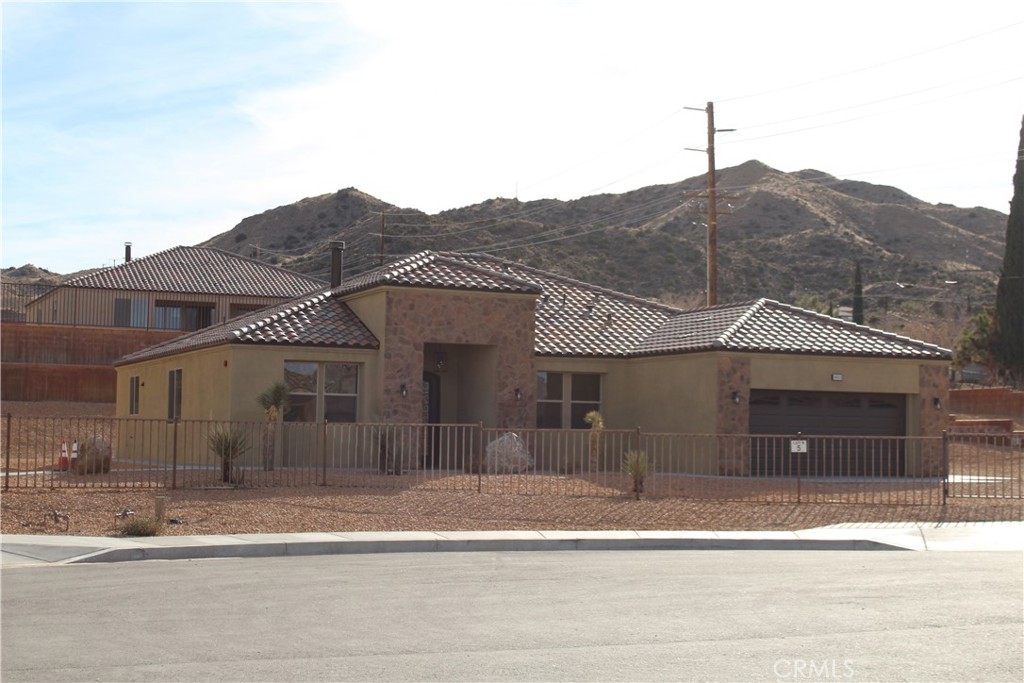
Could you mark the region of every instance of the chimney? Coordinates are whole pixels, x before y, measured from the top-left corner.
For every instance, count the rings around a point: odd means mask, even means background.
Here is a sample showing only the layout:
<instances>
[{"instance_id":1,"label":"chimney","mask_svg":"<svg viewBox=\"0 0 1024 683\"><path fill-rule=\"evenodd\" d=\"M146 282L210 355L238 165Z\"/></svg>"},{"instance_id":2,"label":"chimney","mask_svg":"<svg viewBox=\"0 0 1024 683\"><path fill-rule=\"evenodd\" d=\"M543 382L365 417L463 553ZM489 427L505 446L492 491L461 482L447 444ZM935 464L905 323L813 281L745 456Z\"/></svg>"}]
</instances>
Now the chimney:
<instances>
[{"instance_id":1,"label":"chimney","mask_svg":"<svg viewBox=\"0 0 1024 683\"><path fill-rule=\"evenodd\" d=\"M330 241L331 255L331 263L330 286L332 289L338 287L342 281L343 273L343 255L345 247L345 242L341 241Z\"/></svg>"},{"instance_id":2,"label":"chimney","mask_svg":"<svg viewBox=\"0 0 1024 683\"><path fill-rule=\"evenodd\" d=\"M131 261L131 250L132 242L124 242L125 250L124 262L127 263Z\"/></svg>"}]
</instances>

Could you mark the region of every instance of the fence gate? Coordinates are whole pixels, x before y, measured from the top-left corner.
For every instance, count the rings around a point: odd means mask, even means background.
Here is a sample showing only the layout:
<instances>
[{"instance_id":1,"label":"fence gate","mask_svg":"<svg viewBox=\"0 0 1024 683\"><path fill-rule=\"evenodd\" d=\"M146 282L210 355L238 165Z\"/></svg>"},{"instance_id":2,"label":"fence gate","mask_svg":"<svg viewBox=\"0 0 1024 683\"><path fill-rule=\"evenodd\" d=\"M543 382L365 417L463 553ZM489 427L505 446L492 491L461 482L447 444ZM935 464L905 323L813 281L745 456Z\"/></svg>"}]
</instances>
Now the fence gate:
<instances>
[{"instance_id":1,"label":"fence gate","mask_svg":"<svg viewBox=\"0 0 1024 683\"><path fill-rule=\"evenodd\" d=\"M1024 499L1024 436L1019 433L994 432L990 433L957 433L947 434L944 440L944 457L946 464L946 476L947 496L955 498L979 498Z\"/></svg>"}]
</instances>

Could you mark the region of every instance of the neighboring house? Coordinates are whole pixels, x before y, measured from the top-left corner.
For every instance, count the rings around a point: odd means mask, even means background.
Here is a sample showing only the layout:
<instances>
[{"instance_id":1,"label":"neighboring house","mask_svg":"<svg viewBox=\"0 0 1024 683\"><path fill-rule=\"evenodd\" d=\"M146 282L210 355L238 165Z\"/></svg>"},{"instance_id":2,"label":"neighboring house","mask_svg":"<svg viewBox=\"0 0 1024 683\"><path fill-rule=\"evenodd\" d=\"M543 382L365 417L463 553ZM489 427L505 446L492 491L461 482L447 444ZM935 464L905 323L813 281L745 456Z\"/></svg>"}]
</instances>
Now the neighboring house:
<instances>
[{"instance_id":1,"label":"neighboring house","mask_svg":"<svg viewBox=\"0 0 1024 683\"><path fill-rule=\"evenodd\" d=\"M143 258L131 259L130 251L126 251L126 263L69 280L26 305L25 320L32 323L185 331L195 331L281 301L287 300L324 288L326 282L214 248L179 246Z\"/></svg>"},{"instance_id":2,"label":"neighboring house","mask_svg":"<svg viewBox=\"0 0 1024 683\"><path fill-rule=\"evenodd\" d=\"M216 249L180 246L132 261L130 247L126 247L126 263L72 279L30 300L16 316L21 322L5 322L2 340L2 399L18 401L62 400L67 401L114 402L116 383L112 362L126 354L176 336L215 324L260 308L323 289L326 282Z\"/></svg>"},{"instance_id":3,"label":"neighboring house","mask_svg":"<svg viewBox=\"0 0 1024 683\"><path fill-rule=\"evenodd\" d=\"M129 355L118 361L117 416L168 419L259 420L263 415L254 398L274 381L286 381L291 391L290 422L474 423L505 428L582 428L588 411L600 409L608 428L677 433L724 434L832 434L886 436L939 435L945 426L950 350L765 299L684 311L486 255L423 252L341 282L333 273L333 287ZM747 447L711 453L696 469L713 474L749 474ZM937 453L907 453L908 470L935 472Z\"/></svg>"}]
</instances>

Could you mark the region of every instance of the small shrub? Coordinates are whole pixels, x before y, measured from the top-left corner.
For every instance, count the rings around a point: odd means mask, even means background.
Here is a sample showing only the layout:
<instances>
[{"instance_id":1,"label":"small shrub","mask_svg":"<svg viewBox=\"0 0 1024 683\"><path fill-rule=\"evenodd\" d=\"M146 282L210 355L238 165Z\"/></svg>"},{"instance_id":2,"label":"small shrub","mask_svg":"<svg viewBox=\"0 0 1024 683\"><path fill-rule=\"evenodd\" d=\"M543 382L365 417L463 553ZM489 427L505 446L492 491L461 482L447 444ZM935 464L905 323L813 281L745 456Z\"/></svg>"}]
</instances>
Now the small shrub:
<instances>
[{"instance_id":1,"label":"small shrub","mask_svg":"<svg viewBox=\"0 0 1024 683\"><path fill-rule=\"evenodd\" d=\"M237 233L234 239L235 243L239 243L246 240L248 236L244 233Z\"/></svg>"},{"instance_id":2,"label":"small shrub","mask_svg":"<svg viewBox=\"0 0 1024 683\"><path fill-rule=\"evenodd\" d=\"M651 469L650 462L645 452L630 450L623 457L622 468L623 472L631 478L633 483L633 491L638 501L644 491L644 482Z\"/></svg>"},{"instance_id":3,"label":"small shrub","mask_svg":"<svg viewBox=\"0 0 1024 683\"><path fill-rule=\"evenodd\" d=\"M121 536L130 537L154 536L159 534L162 527L162 520L155 518L133 517L125 522L119 529Z\"/></svg>"},{"instance_id":4,"label":"small shrub","mask_svg":"<svg viewBox=\"0 0 1024 683\"><path fill-rule=\"evenodd\" d=\"M236 462L250 447L248 436L242 429L230 428L232 429L218 429L210 433L208 439L210 448L222 461L222 482L227 483L239 483L241 472L235 473L234 470Z\"/></svg>"}]
</instances>

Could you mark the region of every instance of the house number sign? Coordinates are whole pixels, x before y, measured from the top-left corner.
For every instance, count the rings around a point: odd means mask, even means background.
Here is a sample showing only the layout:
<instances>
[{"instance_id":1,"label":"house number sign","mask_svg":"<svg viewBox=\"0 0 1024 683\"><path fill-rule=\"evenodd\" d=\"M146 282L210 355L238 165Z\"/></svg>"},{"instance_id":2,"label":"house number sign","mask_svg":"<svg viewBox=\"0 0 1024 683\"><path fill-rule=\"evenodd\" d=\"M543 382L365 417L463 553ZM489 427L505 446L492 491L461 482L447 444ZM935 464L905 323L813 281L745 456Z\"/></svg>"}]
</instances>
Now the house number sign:
<instances>
[{"instance_id":1,"label":"house number sign","mask_svg":"<svg viewBox=\"0 0 1024 683\"><path fill-rule=\"evenodd\" d=\"M791 441L791 453L807 453L807 446L808 442L804 439L800 440L795 439Z\"/></svg>"}]
</instances>

